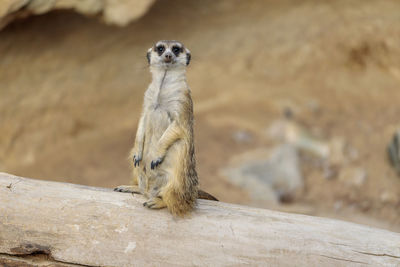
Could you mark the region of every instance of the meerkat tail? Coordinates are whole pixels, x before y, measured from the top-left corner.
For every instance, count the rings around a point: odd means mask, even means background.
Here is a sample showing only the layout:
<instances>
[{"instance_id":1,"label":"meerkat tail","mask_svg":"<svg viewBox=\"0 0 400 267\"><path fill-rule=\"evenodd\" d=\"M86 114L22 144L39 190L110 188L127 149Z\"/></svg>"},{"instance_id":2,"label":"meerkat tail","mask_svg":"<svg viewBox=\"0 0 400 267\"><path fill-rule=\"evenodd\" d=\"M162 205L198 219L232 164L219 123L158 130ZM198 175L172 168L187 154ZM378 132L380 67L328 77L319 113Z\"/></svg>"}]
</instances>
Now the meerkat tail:
<instances>
[{"instance_id":1,"label":"meerkat tail","mask_svg":"<svg viewBox=\"0 0 400 267\"><path fill-rule=\"evenodd\" d=\"M198 182L197 175L191 172L189 167L190 163L190 159L188 159L188 144L182 141L183 148L176 155L177 159L173 161L177 163L173 168L170 179L167 184L162 191L162 198L165 203L168 210L174 215L182 217L193 209L196 203L198 187Z\"/></svg>"},{"instance_id":2,"label":"meerkat tail","mask_svg":"<svg viewBox=\"0 0 400 267\"><path fill-rule=\"evenodd\" d=\"M200 189L199 188L198 193L197 199L202 199L216 201L220 201L212 195Z\"/></svg>"}]
</instances>

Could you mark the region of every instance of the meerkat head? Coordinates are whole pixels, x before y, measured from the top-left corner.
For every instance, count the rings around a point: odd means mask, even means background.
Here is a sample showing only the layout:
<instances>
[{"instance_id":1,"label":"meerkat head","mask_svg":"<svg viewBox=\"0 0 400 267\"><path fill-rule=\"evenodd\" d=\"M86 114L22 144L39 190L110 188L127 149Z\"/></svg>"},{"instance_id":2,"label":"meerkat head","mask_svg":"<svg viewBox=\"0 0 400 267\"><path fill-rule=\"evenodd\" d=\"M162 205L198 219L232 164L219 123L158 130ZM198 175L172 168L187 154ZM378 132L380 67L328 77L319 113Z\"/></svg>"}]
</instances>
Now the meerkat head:
<instances>
[{"instance_id":1,"label":"meerkat head","mask_svg":"<svg viewBox=\"0 0 400 267\"><path fill-rule=\"evenodd\" d=\"M183 44L177 41L162 40L157 42L154 46L147 51L147 59L150 65L150 66L159 68L164 69L169 69L186 67L190 63L191 57L190 51L186 48L185 48Z\"/></svg>"}]
</instances>

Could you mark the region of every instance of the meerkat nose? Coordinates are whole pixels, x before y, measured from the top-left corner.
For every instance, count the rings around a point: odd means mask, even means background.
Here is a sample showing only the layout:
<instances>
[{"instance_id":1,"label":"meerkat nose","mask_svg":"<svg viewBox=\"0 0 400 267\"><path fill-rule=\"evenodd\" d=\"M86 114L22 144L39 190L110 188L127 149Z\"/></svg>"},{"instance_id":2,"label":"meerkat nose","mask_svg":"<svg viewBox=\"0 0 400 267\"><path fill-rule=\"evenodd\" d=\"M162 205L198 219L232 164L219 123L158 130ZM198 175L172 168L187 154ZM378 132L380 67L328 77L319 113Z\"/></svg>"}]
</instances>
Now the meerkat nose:
<instances>
[{"instance_id":1,"label":"meerkat nose","mask_svg":"<svg viewBox=\"0 0 400 267\"><path fill-rule=\"evenodd\" d=\"M166 54L165 52L164 59L165 62L170 62L172 59L172 54L168 52Z\"/></svg>"}]
</instances>

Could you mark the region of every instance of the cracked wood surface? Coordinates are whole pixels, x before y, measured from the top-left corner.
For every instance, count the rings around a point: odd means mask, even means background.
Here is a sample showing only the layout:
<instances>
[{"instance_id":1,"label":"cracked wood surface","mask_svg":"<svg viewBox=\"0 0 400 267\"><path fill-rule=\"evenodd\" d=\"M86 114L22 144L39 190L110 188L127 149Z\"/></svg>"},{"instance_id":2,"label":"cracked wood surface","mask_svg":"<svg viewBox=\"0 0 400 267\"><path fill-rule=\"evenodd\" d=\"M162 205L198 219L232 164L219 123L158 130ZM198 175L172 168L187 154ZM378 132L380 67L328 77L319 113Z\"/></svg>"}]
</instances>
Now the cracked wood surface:
<instances>
[{"instance_id":1,"label":"cracked wood surface","mask_svg":"<svg viewBox=\"0 0 400 267\"><path fill-rule=\"evenodd\" d=\"M0 172L0 265L15 266L27 265L36 266L217 266L257 265L302 266L400 266L400 234L379 229L336 220L295 214L291 214L212 201L200 200L196 211L186 218L174 218L165 210L148 210L141 205L145 198L141 196L114 192L110 189L88 187L79 185L27 179Z\"/></svg>"}]
</instances>

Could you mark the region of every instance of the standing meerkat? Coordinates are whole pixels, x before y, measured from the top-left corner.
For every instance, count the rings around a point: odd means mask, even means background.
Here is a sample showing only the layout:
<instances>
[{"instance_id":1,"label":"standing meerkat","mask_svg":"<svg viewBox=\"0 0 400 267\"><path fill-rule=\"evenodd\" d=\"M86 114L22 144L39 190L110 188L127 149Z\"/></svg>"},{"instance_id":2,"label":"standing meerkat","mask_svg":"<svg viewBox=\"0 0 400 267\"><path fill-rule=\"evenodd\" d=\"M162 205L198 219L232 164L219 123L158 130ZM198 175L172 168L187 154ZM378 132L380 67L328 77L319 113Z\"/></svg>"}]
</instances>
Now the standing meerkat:
<instances>
[{"instance_id":1,"label":"standing meerkat","mask_svg":"<svg viewBox=\"0 0 400 267\"><path fill-rule=\"evenodd\" d=\"M166 207L172 214L181 216L193 209L197 198L216 200L214 197L198 189L198 178L196 170L196 164L193 131L193 106L190 89L186 80L186 68L190 62L191 56L190 52L182 43L175 41L160 41L147 51L147 57L152 75L152 81L145 93L142 113L139 122L134 147L131 152L133 172L133 186L118 186L114 191L138 193L142 194L149 200L142 204L150 209L160 209Z\"/></svg>"}]
</instances>

